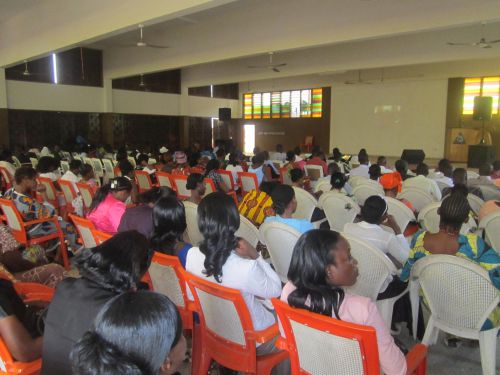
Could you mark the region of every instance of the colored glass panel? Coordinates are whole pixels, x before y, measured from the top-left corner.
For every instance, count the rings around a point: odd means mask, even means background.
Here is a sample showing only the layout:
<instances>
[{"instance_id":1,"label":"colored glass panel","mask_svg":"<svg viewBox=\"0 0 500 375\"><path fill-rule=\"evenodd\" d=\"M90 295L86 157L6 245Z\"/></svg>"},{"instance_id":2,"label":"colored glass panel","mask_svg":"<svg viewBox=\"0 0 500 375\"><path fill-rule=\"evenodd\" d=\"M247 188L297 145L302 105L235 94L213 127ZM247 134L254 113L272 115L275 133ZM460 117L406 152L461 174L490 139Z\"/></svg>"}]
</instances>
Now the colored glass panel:
<instances>
[{"instance_id":1,"label":"colored glass panel","mask_svg":"<svg viewBox=\"0 0 500 375\"><path fill-rule=\"evenodd\" d=\"M253 96L253 118L256 119L260 119L262 116L262 95L259 93L254 93Z\"/></svg>"},{"instance_id":2,"label":"colored glass panel","mask_svg":"<svg viewBox=\"0 0 500 375\"><path fill-rule=\"evenodd\" d=\"M247 119L252 119L252 94L244 94L244 118Z\"/></svg>"},{"instance_id":3,"label":"colored glass panel","mask_svg":"<svg viewBox=\"0 0 500 375\"><path fill-rule=\"evenodd\" d=\"M262 117L263 119L267 119L271 118L271 93L269 92L265 93L262 93Z\"/></svg>"},{"instance_id":4,"label":"colored glass panel","mask_svg":"<svg viewBox=\"0 0 500 375\"><path fill-rule=\"evenodd\" d=\"M280 118L281 110L281 93L279 92L273 92L271 95L271 108L272 118Z\"/></svg>"},{"instance_id":5,"label":"colored glass panel","mask_svg":"<svg viewBox=\"0 0 500 375\"><path fill-rule=\"evenodd\" d=\"M301 95L301 117L311 117L311 91L312 90L308 89L306 90L302 90Z\"/></svg>"},{"instance_id":6,"label":"colored glass panel","mask_svg":"<svg viewBox=\"0 0 500 375\"><path fill-rule=\"evenodd\" d=\"M281 93L281 117L284 118L288 118L290 117L291 105L290 101L291 99L291 95L290 91L284 91L282 92Z\"/></svg>"},{"instance_id":7,"label":"colored glass panel","mask_svg":"<svg viewBox=\"0 0 500 375\"><path fill-rule=\"evenodd\" d=\"M500 81L500 77L484 77L482 84L482 96L490 96L493 98L492 109L492 114L498 114L499 98Z\"/></svg>"},{"instance_id":8,"label":"colored glass panel","mask_svg":"<svg viewBox=\"0 0 500 375\"><path fill-rule=\"evenodd\" d=\"M474 97L481 95L481 78L466 78L464 84L463 110L462 113L465 114L472 114L474 106Z\"/></svg>"},{"instance_id":9,"label":"colored glass panel","mask_svg":"<svg viewBox=\"0 0 500 375\"><path fill-rule=\"evenodd\" d=\"M321 87L316 89L312 89L312 106L311 110L313 119L314 118L321 118L322 116L322 91Z\"/></svg>"},{"instance_id":10,"label":"colored glass panel","mask_svg":"<svg viewBox=\"0 0 500 375\"><path fill-rule=\"evenodd\" d=\"M291 94L291 117L293 118L300 117L301 97L301 91L296 90L298 91L292 91Z\"/></svg>"}]
</instances>

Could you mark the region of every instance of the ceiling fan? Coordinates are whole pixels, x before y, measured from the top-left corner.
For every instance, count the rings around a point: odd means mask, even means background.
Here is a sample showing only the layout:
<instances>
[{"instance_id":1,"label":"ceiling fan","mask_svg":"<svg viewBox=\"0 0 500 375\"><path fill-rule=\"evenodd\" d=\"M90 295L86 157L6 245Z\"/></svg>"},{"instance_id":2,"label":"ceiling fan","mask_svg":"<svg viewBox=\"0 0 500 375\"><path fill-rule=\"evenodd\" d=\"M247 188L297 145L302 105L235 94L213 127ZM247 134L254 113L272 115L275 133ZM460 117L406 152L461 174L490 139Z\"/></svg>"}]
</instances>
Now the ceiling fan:
<instances>
[{"instance_id":1,"label":"ceiling fan","mask_svg":"<svg viewBox=\"0 0 500 375\"><path fill-rule=\"evenodd\" d=\"M143 24L139 24L138 26L140 31L140 37L138 41L136 43L128 45L123 45L123 47L138 47L142 48L146 47L158 49L164 49L169 48L169 46L153 44L145 41L143 35L143 30L144 26Z\"/></svg>"},{"instance_id":2,"label":"ceiling fan","mask_svg":"<svg viewBox=\"0 0 500 375\"><path fill-rule=\"evenodd\" d=\"M472 46L482 48L492 48L491 44L499 43L500 39L496 40L492 40L488 41L484 36L484 32L485 24L484 21L481 25L481 36L479 40L479 41L471 43L463 42L449 42L445 43L448 45L455 46Z\"/></svg>"},{"instance_id":3,"label":"ceiling fan","mask_svg":"<svg viewBox=\"0 0 500 375\"><path fill-rule=\"evenodd\" d=\"M269 57L269 63L264 65L252 65L248 66L248 68L255 69L269 69L275 72L279 73L280 71L278 68L282 67L287 65L287 63L273 63L273 58L274 52L270 52L268 53Z\"/></svg>"}]
</instances>

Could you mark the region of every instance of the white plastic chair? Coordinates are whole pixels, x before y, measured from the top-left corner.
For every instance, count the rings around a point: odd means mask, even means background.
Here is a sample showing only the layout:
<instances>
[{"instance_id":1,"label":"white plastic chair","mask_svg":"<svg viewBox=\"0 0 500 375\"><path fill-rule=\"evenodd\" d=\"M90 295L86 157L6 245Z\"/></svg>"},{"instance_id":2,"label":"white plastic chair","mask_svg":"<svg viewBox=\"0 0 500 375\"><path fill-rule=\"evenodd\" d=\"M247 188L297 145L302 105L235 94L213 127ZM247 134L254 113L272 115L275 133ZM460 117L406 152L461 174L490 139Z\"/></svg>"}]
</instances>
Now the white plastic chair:
<instances>
[{"instance_id":1,"label":"white plastic chair","mask_svg":"<svg viewBox=\"0 0 500 375\"><path fill-rule=\"evenodd\" d=\"M306 165L304 168L305 174L310 177L311 181L316 181L321 178L324 177L323 172L323 168L322 166L314 165Z\"/></svg>"},{"instance_id":2,"label":"white plastic chair","mask_svg":"<svg viewBox=\"0 0 500 375\"><path fill-rule=\"evenodd\" d=\"M69 162L65 160L61 160L61 166L62 174L66 173L70 168L69 166Z\"/></svg>"},{"instance_id":3,"label":"white plastic chair","mask_svg":"<svg viewBox=\"0 0 500 375\"><path fill-rule=\"evenodd\" d=\"M361 183L366 180L368 180L369 179L363 176L350 176L348 180L348 182L352 188L356 187L359 183Z\"/></svg>"},{"instance_id":4,"label":"white plastic chair","mask_svg":"<svg viewBox=\"0 0 500 375\"><path fill-rule=\"evenodd\" d=\"M445 189L450 187L451 186L441 181L439 181L435 180L436 183L441 192Z\"/></svg>"},{"instance_id":5,"label":"white plastic chair","mask_svg":"<svg viewBox=\"0 0 500 375\"><path fill-rule=\"evenodd\" d=\"M385 197L386 201L388 205L388 213L394 217L396 222L400 228L402 232L403 232L411 221L415 221L416 219L413 211L400 201L394 198L389 197Z\"/></svg>"},{"instance_id":6,"label":"white plastic chair","mask_svg":"<svg viewBox=\"0 0 500 375\"><path fill-rule=\"evenodd\" d=\"M253 225L252 222L245 217L240 214L240 224L239 228L236 232L235 235L243 238L249 242L253 247L257 246L259 239L259 232L258 228Z\"/></svg>"},{"instance_id":7,"label":"white plastic chair","mask_svg":"<svg viewBox=\"0 0 500 375\"><path fill-rule=\"evenodd\" d=\"M482 218L479 224L479 228L484 229L485 239L496 252L500 255L500 212L494 212Z\"/></svg>"},{"instance_id":8,"label":"white plastic chair","mask_svg":"<svg viewBox=\"0 0 500 375\"><path fill-rule=\"evenodd\" d=\"M497 186L493 185L479 185L478 187L480 190L484 199L484 201L495 200L500 200L500 190Z\"/></svg>"},{"instance_id":9,"label":"white plastic chair","mask_svg":"<svg viewBox=\"0 0 500 375\"><path fill-rule=\"evenodd\" d=\"M185 208L187 228L187 234L189 238L190 243L194 246L198 246L201 241L203 240L203 236L199 230L198 226L197 217L198 217L197 210L198 206L191 202L187 201L183 201Z\"/></svg>"},{"instance_id":10,"label":"white plastic chair","mask_svg":"<svg viewBox=\"0 0 500 375\"><path fill-rule=\"evenodd\" d=\"M490 314L500 302L500 293L491 282L487 271L471 261L450 255L433 255L423 258L414 264L411 274L411 280L418 280L431 312L422 343L426 345L436 344L439 331L440 330L456 336L479 341L483 375L495 375L496 351L496 343L499 326L482 332L481 328Z\"/></svg>"},{"instance_id":11,"label":"white plastic chair","mask_svg":"<svg viewBox=\"0 0 500 375\"><path fill-rule=\"evenodd\" d=\"M127 157L127 158L130 163L131 163L135 170L136 166L136 162L134 157L130 156Z\"/></svg>"},{"instance_id":12,"label":"white plastic chair","mask_svg":"<svg viewBox=\"0 0 500 375\"><path fill-rule=\"evenodd\" d=\"M108 159L104 159L102 160L105 173L105 178L108 180L112 178L115 178L114 169L114 167L112 161Z\"/></svg>"},{"instance_id":13,"label":"white plastic chair","mask_svg":"<svg viewBox=\"0 0 500 375\"><path fill-rule=\"evenodd\" d=\"M32 167L36 169L36 167L38 163L38 159L36 158L29 158L32 165Z\"/></svg>"},{"instance_id":14,"label":"white plastic chair","mask_svg":"<svg viewBox=\"0 0 500 375\"><path fill-rule=\"evenodd\" d=\"M273 265L282 282L285 284L288 280L287 276L294 247L296 243L301 235L298 231L287 225L279 222L264 222L259 229L260 241L267 246L271 259Z\"/></svg>"},{"instance_id":15,"label":"white plastic chair","mask_svg":"<svg viewBox=\"0 0 500 375\"><path fill-rule=\"evenodd\" d=\"M91 158L93 168L96 176L99 177L104 177L104 171L102 163L100 159L96 158Z\"/></svg>"},{"instance_id":16,"label":"white plastic chair","mask_svg":"<svg viewBox=\"0 0 500 375\"><path fill-rule=\"evenodd\" d=\"M479 178L479 174L476 172L471 170L467 170L467 178L468 180L475 179Z\"/></svg>"},{"instance_id":17,"label":"white plastic chair","mask_svg":"<svg viewBox=\"0 0 500 375\"><path fill-rule=\"evenodd\" d=\"M352 223L356 217L360 212L360 208L358 204L353 201L352 199L341 193L338 193L334 191L330 191L321 195L318 204L319 207L323 209L331 230L342 231L346 223Z\"/></svg>"},{"instance_id":18,"label":"white plastic chair","mask_svg":"<svg viewBox=\"0 0 500 375\"><path fill-rule=\"evenodd\" d=\"M378 295L384 282L389 276L397 274L397 269L393 263L384 253L367 242L359 238L346 233L341 233L344 238L348 241L351 248L351 255L357 260L358 264L359 275L355 284L351 287L345 289L354 294L361 295L369 298L376 303L382 317L389 330L391 327L394 303L409 290L406 290L399 295L392 298L381 300L377 300Z\"/></svg>"},{"instance_id":19,"label":"white plastic chair","mask_svg":"<svg viewBox=\"0 0 500 375\"><path fill-rule=\"evenodd\" d=\"M419 212L427 205L434 202L433 198L430 194L423 190L416 188L410 187L402 190L399 194L397 198L401 199L405 199L411 202L416 211Z\"/></svg>"},{"instance_id":20,"label":"white plastic chair","mask_svg":"<svg viewBox=\"0 0 500 375\"><path fill-rule=\"evenodd\" d=\"M482 199L475 195L470 193L467 195L467 199L471 209L476 215L478 215L481 208L485 202Z\"/></svg>"},{"instance_id":21,"label":"white plastic chair","mask_svg":"<svg viewBox=\"0 0 500 375\"><path fill-rule=\"evenodd\" d=\"M354 189L353 190L353 194L356 198L357 201L360 206L363 206L365 201L371 196L376 195L384 197L384 192L382 186L378 188L375 186L371 184L362 183L358 183Z\"/></svg>"},{"instance_id":22,"label":"white plastic chair","mask_svg":"<svg viewBox=\"0 0 500 375\"><path fill-rule=\"evenodd\" d=\"M330 183L330 180L321 180L320 182L319 180L314 189L314 192L323 191L323 193L325 193L331 190L332 187Z\"/></svg>"},{"instance_id":23,"label":"white plastic chair","mask_svg":"<svg viewBox=\"0 0 500 375\"><path fill-rule=\"evenodd\" d=\"M424 207L419 213L418 216L418 221L421 227L425 230L431 233L435 233L439 232L440 217L438 213L438 210L442 202L434 202ZM460 233L464 235L468 233L474 232L477 230L477 226L474 220L469 216L469 221L463 224L461 228Z\"/></svg>"},{"instance_id":24,"label":"white plastic chair","mask_svg":"<svg viewBox=\"0 0 500 375\"><path fill-rule=\"evenodd\" d=\"M14 166L17 168L21 167L22 165L19 159L14 155L12 155L12 159L14 163Z\"/></svg>"},{"instance_id":25,"label":"white plastic chair","mask_svg":"<svg viewBox=\"0 0 500 375\"><path fill-rule=\"evenodd\" d=\"M317 202L315 198L310 193L303 189L297 187L293 187L295 193L295 197L297 201L297 209L292 215L293 218L311 220L312 215L314 210L317 206Z\"/></svg>"},{"instance_id":26,"label":"white plastic chair","mask_svg":"<svg viewBox=\"0 0 500 375\"><path fill-rule=\"evenodd\" d=\"M82 160L84 164L89 164L92 168L94 171L95 173L94 165L91 158L87 157L82 157Z\"/></svg>"}]
</instances>

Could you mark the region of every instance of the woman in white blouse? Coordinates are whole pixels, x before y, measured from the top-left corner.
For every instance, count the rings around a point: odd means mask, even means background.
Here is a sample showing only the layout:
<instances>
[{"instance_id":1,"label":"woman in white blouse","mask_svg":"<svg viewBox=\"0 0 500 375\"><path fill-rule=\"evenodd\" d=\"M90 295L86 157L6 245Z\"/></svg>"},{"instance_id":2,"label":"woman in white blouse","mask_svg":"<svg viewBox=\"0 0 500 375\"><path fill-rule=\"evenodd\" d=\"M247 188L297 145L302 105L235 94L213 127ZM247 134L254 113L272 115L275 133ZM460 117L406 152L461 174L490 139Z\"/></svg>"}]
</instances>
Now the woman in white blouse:
<instances>
[{"instance_id":1,"label":"woman in white blouse","mask_svg":"<svg viewBox=\"0 0 500 375\"><path fill-rule=\"evenodd\" d=\"M240 224L239 212L232 198L222 192L215 192L206 196L200 203L198 207L198 225L204 239L198 247L191 248L187 256L186 265L187 271L200 277L207 277L209 280L224 286L240 290L249 310L253 325L255 330L263 330L276 323L275 315L263 305L262 300L279 297L281 293L281 282L277 274L255 249L245 240L234 236ZM257 347L257 355L263 355L278 351L274 344L274 339ZM289 374L289 362L282 362L273 369L273 374Z\"/></svg>"}]
</instances>

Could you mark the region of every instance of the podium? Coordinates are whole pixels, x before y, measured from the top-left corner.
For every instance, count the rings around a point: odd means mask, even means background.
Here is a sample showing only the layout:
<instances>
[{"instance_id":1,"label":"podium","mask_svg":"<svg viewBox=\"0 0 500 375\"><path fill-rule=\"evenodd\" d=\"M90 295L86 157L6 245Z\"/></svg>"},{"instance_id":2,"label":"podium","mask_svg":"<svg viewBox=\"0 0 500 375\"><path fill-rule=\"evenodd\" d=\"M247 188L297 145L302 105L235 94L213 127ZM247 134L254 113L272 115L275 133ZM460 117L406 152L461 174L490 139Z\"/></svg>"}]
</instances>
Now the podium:
<instances>
[{"instance_id":1,"label":"podium","mask_svg":"<svg viewBox=\"0 0 500 375\"><path fill-rule=\"evenodd\" d=\"M492 164L495 159L495 150L494 146L490 145L482 144L478 144L476 145L472 145L468 146L468 157L467 164L468 168L478 168L482 165L488 163Z\"/></svg>"}]
</instances>

